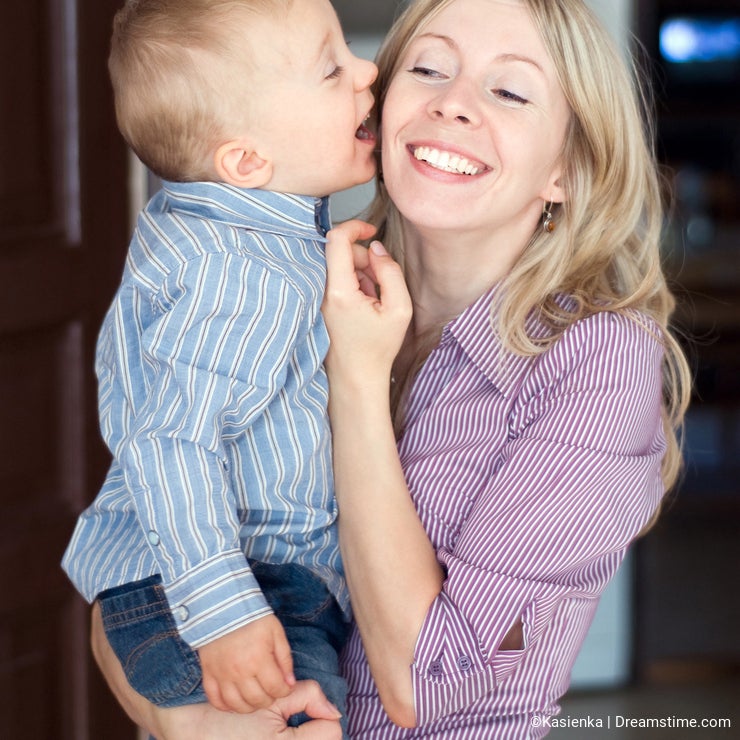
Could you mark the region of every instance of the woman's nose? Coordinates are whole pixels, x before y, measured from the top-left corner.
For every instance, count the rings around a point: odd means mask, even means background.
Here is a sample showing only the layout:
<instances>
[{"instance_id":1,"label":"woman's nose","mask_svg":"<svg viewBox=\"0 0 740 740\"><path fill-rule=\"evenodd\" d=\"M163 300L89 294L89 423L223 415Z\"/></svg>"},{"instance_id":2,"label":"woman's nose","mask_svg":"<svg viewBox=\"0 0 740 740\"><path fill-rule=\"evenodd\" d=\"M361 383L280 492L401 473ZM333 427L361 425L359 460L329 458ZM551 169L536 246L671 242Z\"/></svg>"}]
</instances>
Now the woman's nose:
<instances>
[{"instance_id":1,"label":"woman's nose","mask_svg":"<svg viewBox=\"0 0 740 740\"><path fill-rule=\"evenodd\" d=\"M466 115L459 113L453 116L451 115L447 115L444 110L436 109L432 111L434 116L441 119L449 119L458 121L464 124L468 124L471 123L471 119Z\"/></svg>"},{"instance_id":2,"label":"woman's nose","mask_svg":"<svg viewBox=\"0 0 740 740\"><path fill-rule=\"evenodd\" d=\"M480 121L480 114L474 92L466 82L458 79L452 81L442 89L434 99L430 101L429 112L434 119L453 121L468 125L477 125Z\"/></svg>"}]
</instances>

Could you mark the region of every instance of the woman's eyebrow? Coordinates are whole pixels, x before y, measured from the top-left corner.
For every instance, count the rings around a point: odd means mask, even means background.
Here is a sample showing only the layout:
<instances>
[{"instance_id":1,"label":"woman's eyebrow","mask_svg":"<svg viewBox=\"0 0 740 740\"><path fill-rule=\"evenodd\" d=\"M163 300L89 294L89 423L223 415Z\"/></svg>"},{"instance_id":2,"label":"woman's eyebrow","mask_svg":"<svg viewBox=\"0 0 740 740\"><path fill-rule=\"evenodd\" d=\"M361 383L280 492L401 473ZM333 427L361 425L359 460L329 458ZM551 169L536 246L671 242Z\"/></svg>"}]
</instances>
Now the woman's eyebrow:
<instances>
[{"instance_id":1,"label":"woman's eyebrow","mask_svg":"<svg viewBox=\"0 0 740 740\"><path fill-rule=\"evenodd\" d=\"M513 53L504 53L495 57L495 61L508 62L522 62L534 66L540 73L545 74L541 64L529 57Z\"/></svg>"},{"instance_id":2,"label":"woman's eyebrow","mask_svg":"<svg viewBox=\"0 0 740 740\"><path fill-rule=\"evenodd\" d=\"M451 37L441 34L426 32L418 36L413 40L416 41L422 39L434 39L443 41L447 45L451 48L457 49L458 45L456 43Z\"/></svg>"},{"instance_id":3,"label":"woman's eyebrow","mask_svg":"<svg viewBox=\"0 0 740 740\"><path fill-rule=\"evenodd\" d=\"M498 54L494 59L495 62L520 62L528 64L536 68L540 73L545 74L542 65L534 59L527 56L511 52ZM439 40L443 42L452 49L458 49L459 45L450 37L443 34L439 34L430 32L426 32L416 37L415 41L421 39L428 39Z\"/></svg>"}]
</instances>

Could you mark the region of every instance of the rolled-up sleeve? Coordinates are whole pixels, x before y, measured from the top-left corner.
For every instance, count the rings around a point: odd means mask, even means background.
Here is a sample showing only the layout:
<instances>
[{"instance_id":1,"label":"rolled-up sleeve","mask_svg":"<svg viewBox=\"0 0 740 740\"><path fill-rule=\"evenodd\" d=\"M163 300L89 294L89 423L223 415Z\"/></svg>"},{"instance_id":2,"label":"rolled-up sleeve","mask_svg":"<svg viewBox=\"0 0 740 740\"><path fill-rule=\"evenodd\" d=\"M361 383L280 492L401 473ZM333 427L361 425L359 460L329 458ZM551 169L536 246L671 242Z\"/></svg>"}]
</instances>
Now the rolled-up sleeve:
<instances>
[{"instance_id":1,"label":"rolled-up sleeve","mask_svg":"<svg viewBox=\"0 0 740 740\"><path fill-rule=\"evenodd\" d=\"M560 605L567 599L598 598L623 558L624 552L652 516L662 496L661 462L665 447L661 413L661 347L657 334L623 316L600 315L578 323L534 364L508 403L505 440L489 452L492 473L477 494L451 545L438 548L438 557L448 574L442 591L428 612L417 641L412 669L417 721L421 725L460 710L501 686L548 630ZM502 641L513 626L521 624L523 639L519 650L499 650Z\"/></svg>"}]
</instances>

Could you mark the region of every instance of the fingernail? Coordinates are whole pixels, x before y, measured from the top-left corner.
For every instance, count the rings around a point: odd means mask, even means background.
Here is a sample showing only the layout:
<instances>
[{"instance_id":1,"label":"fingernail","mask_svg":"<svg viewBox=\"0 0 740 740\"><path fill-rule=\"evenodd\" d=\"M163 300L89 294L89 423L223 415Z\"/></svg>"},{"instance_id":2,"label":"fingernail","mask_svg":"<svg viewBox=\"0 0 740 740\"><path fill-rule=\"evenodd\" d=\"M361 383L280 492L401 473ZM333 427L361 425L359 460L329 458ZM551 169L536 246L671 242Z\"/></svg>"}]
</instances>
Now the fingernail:
<instances>
[{"instance_id":1,"label":"fingernail","mask_svg":"<svg viewBox=\"0 0 740 740\"><path fill-rule=\"evenodd\" d=\"M378 255L383 256L388 254L382 243L379 241L375 240L370 243L370 248L374 253Z\"/></svg>"}]
</instances>

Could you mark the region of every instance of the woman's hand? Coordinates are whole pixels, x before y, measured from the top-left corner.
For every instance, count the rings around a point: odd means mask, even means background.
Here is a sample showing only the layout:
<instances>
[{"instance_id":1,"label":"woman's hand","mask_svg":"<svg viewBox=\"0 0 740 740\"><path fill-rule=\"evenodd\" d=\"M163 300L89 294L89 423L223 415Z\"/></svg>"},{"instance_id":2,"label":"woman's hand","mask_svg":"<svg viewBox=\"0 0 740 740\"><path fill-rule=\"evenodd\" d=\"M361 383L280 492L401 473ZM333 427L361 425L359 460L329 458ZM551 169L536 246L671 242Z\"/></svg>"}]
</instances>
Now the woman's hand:
<instances>
[{"instance_id":1,"label":"woman's hand","mask_svg":"<svg viewBox=\"0 0 740 740\"><path fill-rule=\"evenodd\" d=\"M338 711L325 697L318 684L313 681L298 681L288 696L278 700L271 706L248 715L220 711L205 703L169 708L158 708L134 691L128 683L122 668L105 635L98 604L93 607L91 626L91 644L94 657L111 690L132 721L160 740L271 740L293 738L297 740L339 740L342 736ZM296 728L287 728L287 719L292 715L303 711L315 719Z\"/></svg>"},{"instance_id":2,"label":"woman's hand","mask_svg":"<svg viewBox=\"0 0 740 740\"><path fill-rule=\"evenodd\" d=\"M412 314L412 305L400 266L394 261L379 242L373 242L369 249L356 245L356 240L370 237L375 229L363 221L353 220L340 225L329 231L326 249L327 269L327 285L322 311L332 343L325 363L331 378L367 380L374 377L382 377L387 383L393 361L401 345Z\"/></svg>"}]
</instances>

